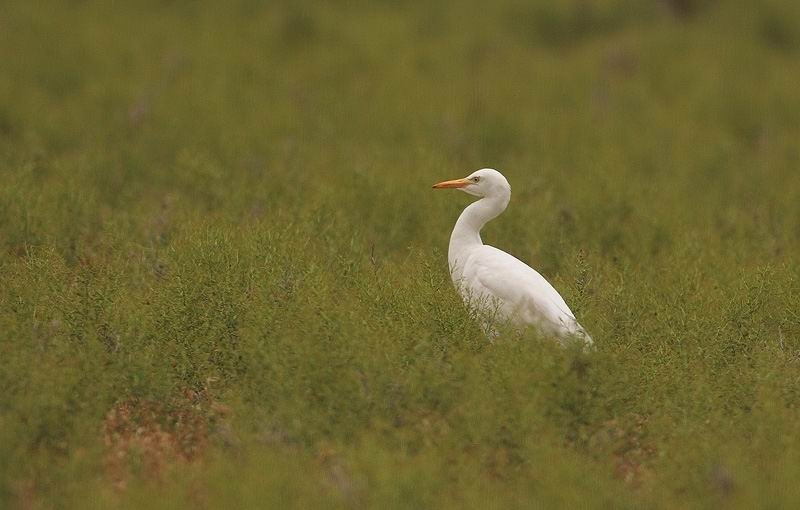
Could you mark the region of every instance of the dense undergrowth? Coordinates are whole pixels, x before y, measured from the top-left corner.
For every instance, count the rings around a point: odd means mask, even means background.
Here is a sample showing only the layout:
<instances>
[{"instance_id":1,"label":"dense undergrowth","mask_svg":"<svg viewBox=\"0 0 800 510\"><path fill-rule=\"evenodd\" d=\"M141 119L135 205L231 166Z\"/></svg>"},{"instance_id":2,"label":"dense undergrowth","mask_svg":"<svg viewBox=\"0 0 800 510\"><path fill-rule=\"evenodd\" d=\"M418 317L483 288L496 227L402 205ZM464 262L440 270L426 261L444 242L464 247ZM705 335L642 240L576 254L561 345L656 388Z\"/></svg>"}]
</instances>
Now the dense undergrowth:
<instances>
[{"instance_id":1,"label":"dense undergrowth","mask_svg":"<svg viewBox=\"0 0 800 510\"><path fill-rule=\"evenodd\" d=\"M305 2L5 2L0 8L0 506L15 508L532 508L792 508L800 501L800 199L800 12L793 1L676 1L508 2ZM429 190L431 184L488 165L504 171L514 190L509 210L486 229L484 239L533 264L561 291L597 343L591 354L557 347L532 333L502 335L490 345L451 287L445 261L449 232L467 196Z\"/></svg>"}]
</instances>

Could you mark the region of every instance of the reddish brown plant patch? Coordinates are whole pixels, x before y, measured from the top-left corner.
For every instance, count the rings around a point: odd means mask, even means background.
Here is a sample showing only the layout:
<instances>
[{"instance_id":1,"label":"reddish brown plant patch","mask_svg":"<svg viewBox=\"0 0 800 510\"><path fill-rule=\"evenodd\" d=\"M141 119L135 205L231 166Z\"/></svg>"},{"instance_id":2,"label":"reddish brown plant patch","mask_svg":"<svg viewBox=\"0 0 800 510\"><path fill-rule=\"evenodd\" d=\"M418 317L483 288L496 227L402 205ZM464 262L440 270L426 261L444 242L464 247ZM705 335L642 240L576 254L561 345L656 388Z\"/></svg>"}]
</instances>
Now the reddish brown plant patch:
<instances>
[{"instance_id":1,"label":"reddish brown plant patch","mask_svg":"<svg viewBox=\"0 0 800 510\"><path fill-rule=\"evenodd\" d=\"M656 452L655 448L647 441L646 434L647 417L636 414L632 414L625 417L606 421L592 436L590 442L596 447L610 451L613 459L614 473L616 477L635 487L641 486L647 479L650 473L648 465Z\"/></svg>"},{"instance_id":2,"label":"reddish brown plant patch","mask_svg":"<svg viewBox=\"0 0 800 510\"><path fill-rule=\"evenodd\" d=\"M227 412L227 408L210 400L205 392L187 390L167 403L133 397L120 401L107 413L102 426L103 440L108 450L105 460L106 471L117 489L124 489L131 476L135 475L158 480L163 476L167 467L175 464L196 462L202 455L208 444L211 424Z\"/></svg>"}]
</instances>

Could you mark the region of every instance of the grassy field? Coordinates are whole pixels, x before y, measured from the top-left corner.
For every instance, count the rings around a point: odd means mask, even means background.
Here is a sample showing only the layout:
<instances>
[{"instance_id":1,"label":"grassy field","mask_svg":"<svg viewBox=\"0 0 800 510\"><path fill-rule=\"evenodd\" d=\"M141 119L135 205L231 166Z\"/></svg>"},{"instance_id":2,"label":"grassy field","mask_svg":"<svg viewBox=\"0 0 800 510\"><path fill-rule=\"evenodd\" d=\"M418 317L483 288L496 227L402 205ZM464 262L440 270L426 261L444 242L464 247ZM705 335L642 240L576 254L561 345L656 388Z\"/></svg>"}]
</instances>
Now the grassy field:
<instances>
[{"instance_id":1,"label":"grassy field","mask_svg":"<svg viewBox=\"0 0 800 510\"><path fill-rule=\"evenodd\" d=\"M0 508L797 508L800 504L800 5L793 0L564 0L557 2L353 2L9 1L0 8ZM430 190L433 182L460 177L486 165L504 171L514 190L509 210L486 228L483 239L531 263L555 285L598 344L594 354L561 348L531 332L489 343L452 288L445 261L450 230L469 196Z\"/></svg>"}]
</instances>

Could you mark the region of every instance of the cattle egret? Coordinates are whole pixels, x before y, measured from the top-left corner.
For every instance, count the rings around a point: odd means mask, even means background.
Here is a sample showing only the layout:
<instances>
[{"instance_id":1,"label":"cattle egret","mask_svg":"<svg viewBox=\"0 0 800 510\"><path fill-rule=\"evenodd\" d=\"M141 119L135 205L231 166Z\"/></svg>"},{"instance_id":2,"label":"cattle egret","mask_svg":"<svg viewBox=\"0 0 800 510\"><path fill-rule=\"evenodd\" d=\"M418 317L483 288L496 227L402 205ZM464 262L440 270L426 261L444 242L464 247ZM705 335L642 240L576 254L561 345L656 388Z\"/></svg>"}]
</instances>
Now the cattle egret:
<instances>
[{"instance_id":1,"label":"cattle egret","mask_svg":"<svg viewBox=\"0 0 800 510\"><path fill-rule=\"evenodd\" d=\"M481 198L465 208L457 220L450 239L448 254L449 267L454 284L467 306L483 312L486 327L491 331L491 321L498 319L519 326L532 325L545 335L557 337L562 341L568 338L577 338L590 345L592 340L579 323L562 297L542 275L515 257L499 249L483 244L480 233L485 224L496 217L506 209L511 195L511 188L505 177L497 170L485 168L476 171L465 178L441 182L434 185L435 189L457 189Z\"/></svg>"}]
</instances>

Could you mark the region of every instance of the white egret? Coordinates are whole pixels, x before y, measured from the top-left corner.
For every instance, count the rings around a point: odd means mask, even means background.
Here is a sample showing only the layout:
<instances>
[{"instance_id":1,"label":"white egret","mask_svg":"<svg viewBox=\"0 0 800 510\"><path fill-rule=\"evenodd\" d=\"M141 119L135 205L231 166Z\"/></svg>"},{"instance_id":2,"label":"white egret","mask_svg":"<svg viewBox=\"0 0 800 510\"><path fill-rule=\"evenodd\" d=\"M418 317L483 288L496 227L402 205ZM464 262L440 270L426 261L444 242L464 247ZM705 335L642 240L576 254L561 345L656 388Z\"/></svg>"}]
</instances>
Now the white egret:
<instances>
[{"instance_id":1,"label":"white egret","mask_svg":"<svg viewBox=\"0 0 800 510\"><path fill-rule=\"evenodd\" d=\"M441 182L434 185L435 189L453 188L481 198L466 207L457 220L450 239L448 254L449 267L454 284L467 305L490 314L499 319L520 326L533 325L543 334L555 336L562 340L573 337L590 344L592 340L579 323L562 297L542 275L512 255L483 243L479 233L484 225L504 211L510 200L511 188L505 177L499 172L493 169L484 168L476 171L465 178Z\"/></svg>"}]
</instances>

